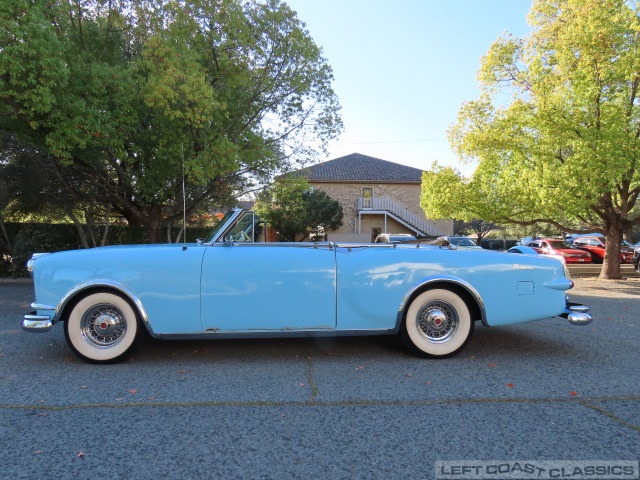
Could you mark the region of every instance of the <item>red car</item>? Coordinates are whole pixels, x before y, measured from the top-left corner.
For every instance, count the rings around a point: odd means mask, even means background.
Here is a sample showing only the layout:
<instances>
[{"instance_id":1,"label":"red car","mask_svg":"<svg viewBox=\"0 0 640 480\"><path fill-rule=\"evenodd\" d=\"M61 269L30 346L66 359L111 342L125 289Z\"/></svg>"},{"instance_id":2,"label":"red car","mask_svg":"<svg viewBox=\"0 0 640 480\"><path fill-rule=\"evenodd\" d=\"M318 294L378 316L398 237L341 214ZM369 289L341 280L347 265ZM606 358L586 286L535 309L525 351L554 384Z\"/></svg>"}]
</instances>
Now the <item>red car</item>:
<instances>
[{"instance_id":1,"label":"red car","mask_svg":"<svg viewBox=\"0 0 640 480\"><path fill-rule=\"evenodd\" d=\"M592 255L587 251L574 248L563 241L558 239L538 239L530 243L529 246L535 249L538 253L556 255L562 256L567 264L587 264L592 263Z\"/></svg>"},{"instance_id":2,"label":"red car","mask_svg":"<svg viewBox=\"0 0 640 480\"><path fill-rule=\"evenodd\" d=\"M604 237L596 236L585 236L574 239L572 245L574 247L588 252L592 254L593 263L602 263L605 255L606 241ZM620 263L631 263L635 249L625 242L621 245L620 252Z\"/></svg>"}]
</instances>

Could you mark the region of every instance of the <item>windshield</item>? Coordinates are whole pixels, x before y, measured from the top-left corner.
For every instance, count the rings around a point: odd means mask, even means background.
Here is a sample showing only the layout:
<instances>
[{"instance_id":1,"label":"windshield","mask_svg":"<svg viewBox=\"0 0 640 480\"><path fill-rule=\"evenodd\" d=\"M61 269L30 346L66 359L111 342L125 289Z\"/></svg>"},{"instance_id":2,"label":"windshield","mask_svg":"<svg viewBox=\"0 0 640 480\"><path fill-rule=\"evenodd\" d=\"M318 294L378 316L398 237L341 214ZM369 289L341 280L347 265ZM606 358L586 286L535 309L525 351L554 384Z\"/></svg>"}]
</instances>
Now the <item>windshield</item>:
<instances>
[{"instance_id":1,"label":"windshield","mask_svg":"<svg viewBox=\"0 0 640 480\"><path fill-rule=\"evenodd\" d=\"M253 212L247 212L233 227L229 232L225 234L223 241L229 241L252 242L254 241L254 231L253 231L255 219Z\"/></svg>"},{"instance_id":2,"label":"windshield","mask_svg":"<svg viewBox=\"0 0 640 480\"><path fill-rule=\"evenodd\" d=\"M564 242L562 241L551 241L547 242L550 248L555 249L571 249L572 247Z\"/></svg>"},{"instance_id":3,"label":"windshield","mask_svg":"<svg viewBox=\"0 0 640 480\"><path fill-rule=\"evenodd\" d=\"M416 240L417 239L413 236L409 235L399 235L395 236L390 236L389 239L390 242L404 242Z\"/></svg>"},{"instance_id":4,"label":"windshield","mask_svg":"<svg viewBox=\"0 0 640 480\"><path fill-rule=\"evenodd\" d=\"M214 227L212 232L205 243L210 243L213 239L218 233L225 225L230 218L236 213L235 210L229 210L225 215Z\"/></svg>"}]
</instances>

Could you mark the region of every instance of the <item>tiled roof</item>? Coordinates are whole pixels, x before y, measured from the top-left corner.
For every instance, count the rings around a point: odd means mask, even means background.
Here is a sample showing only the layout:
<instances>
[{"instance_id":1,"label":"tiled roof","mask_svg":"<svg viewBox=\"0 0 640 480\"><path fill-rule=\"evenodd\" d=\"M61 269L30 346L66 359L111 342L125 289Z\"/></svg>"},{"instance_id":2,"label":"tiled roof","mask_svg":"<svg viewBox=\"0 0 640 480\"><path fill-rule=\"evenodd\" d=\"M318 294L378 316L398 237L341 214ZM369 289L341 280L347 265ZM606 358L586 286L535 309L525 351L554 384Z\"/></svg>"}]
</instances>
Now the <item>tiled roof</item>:
<instances>
[{"instance_id":1,"label":"tiled roof","mask_svg":"<svg viewBox=\"0 0 640 480\"><path fill-rule=\"evenodd\" d=\"M301 169L292 173L306 178L310 181L325 182L374 182L397 183L421 183L423 170L357 153L355 153Z\"/></svg>"}]
</instances>

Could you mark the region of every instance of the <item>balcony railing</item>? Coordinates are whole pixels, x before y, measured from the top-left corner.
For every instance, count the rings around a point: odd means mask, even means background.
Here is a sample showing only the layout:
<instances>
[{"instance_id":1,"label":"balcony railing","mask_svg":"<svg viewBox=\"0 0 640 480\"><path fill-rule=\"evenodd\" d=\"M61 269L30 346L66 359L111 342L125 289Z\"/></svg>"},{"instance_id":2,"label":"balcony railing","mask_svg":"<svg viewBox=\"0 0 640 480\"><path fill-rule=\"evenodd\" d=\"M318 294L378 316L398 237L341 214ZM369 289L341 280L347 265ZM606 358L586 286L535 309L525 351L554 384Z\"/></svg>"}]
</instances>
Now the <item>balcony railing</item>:
<instances>
[{"instance_id":1,"label":"balcony railing","mask_svg":"<svg viewBox=\"0 0 640 480\"><path fill-rule=\"evenodd\" d=\"M373 211L378 212L385 212L399 219L407 224L411 227L420 231L423 235L436 236L440 236L444 235L441 231L434 226L398 204L386 197L360 197L358 201L358 211L361 212Z\"/></svg>"}]
</instances>

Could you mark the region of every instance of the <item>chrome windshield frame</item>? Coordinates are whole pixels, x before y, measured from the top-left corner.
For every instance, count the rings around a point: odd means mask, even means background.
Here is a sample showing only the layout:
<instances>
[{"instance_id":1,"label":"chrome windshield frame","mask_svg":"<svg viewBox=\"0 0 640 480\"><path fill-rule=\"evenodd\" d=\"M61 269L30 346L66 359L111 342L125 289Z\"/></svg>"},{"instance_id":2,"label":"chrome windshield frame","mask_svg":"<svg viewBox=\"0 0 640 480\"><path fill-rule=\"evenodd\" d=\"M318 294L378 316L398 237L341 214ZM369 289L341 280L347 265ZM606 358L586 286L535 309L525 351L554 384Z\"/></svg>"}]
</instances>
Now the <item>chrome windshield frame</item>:
<instances>
[{"instance_id":1,"label":"chrome windshield frame","mask_svg":"<svg viewBox=\"0 0 640 480\"><path fill-rule=\"evenodd\" d=\"M228 211L225 217L229 216L224 223L220 227L216 226L212 235L204 244L210 245L215 243L219 241L235 224L238 218L242 215L245 210L241 208L235 208ZM221 222L225 220L224 217Z\"/></svg>"}]
</instances>

